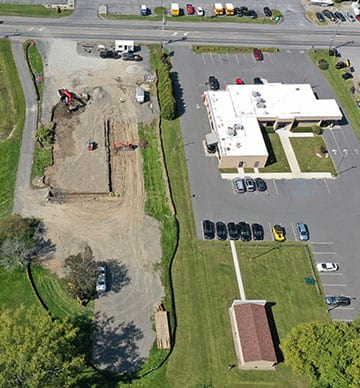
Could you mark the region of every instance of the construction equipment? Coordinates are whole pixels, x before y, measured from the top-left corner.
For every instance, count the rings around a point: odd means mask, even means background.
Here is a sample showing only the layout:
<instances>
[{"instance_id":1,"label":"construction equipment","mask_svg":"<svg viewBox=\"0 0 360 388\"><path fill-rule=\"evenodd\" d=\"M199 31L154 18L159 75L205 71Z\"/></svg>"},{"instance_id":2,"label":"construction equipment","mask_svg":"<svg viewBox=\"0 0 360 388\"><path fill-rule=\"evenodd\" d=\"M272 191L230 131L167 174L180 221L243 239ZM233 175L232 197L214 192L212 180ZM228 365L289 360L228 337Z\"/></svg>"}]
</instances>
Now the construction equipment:
<instances>
[{"instance_id":1,"label":"construction equipment","mask_svg":"<svg viewBox=\"0 0 360 388\"><path fill-rule=\"evenodd\" d=\"M133 151L138 147L130 142L125 143L120 141L115 144L114 143L114 148L116 152L120 150L121 151Z\"/></svg>"},{"instance_id":2,"label":"construction equipment","mask_svg":"<svg viewBox=\"0 0 360 388\"><path fill-rule=\"evenodd\" d=\"M73 111L78 109L81 107L85 106L86 104L83 99L78 96L73 92L71 92L67 89L65 88L61 88L60 90L59 88L57 93L59 97L61 102L64 102L67 106L69 111ZM89 96L85 93L81 95L82 98L83 96L85 100L89 100Z\"/></svg>"}]
</instances>

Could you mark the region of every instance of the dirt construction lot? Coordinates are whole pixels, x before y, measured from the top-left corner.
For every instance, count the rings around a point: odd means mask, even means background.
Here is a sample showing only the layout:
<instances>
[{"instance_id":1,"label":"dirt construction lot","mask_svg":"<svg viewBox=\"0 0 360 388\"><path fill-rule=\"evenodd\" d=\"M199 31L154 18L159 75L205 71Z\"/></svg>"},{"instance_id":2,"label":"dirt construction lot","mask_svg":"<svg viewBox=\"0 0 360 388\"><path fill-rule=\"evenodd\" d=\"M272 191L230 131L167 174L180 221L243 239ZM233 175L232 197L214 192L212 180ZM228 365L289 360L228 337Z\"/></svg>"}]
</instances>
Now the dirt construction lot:
<instances>
[{"instance_id":1,"label":"dirt construction lot","mask_svg":"<svg viewBox=\"0 0 360 388\"><path fill-rule=\"evenodd\" d=\"M87 244L91 247L97 260L107 262L109 275L108 282L109 291L95 301L96 320L101 326L95 338L93 357L95 364L114 372L137 370L146 357L155 338L151 318L163 295L159 274L153 270L153 265L161 259L160 232L158 222L144 215L144 202L145 198L140 150L114 152L114 143L120 141L138 144L137 121L149 121L155 117L152 104L146 103L140 106L135 101L135 87L143 82L145 72L148 68L147 53L142 50L143 62L127 62L120 60L102 59L95 55L88 55L79 51L76 42L48 40L45 75L46 82L43 111L45 118L55 107L53 119L56 123L54 155L54 165L46 171L45 180L59 196L49 201L47 197L48 188L28 191L24 195L24 215L42 218L47 228L47 236L56 246L56 251L46 265L61 276L63 272L63 261L70 254L79 252ZM90 97L85 106L74 113L68 114L64 104L60 104L56 91L63 87L77 94L87 93ZM88 140L96 142L96 149L92 151L87 150ZM116 196L107 195L110 187Z\"/></svg>"}]
</instances>

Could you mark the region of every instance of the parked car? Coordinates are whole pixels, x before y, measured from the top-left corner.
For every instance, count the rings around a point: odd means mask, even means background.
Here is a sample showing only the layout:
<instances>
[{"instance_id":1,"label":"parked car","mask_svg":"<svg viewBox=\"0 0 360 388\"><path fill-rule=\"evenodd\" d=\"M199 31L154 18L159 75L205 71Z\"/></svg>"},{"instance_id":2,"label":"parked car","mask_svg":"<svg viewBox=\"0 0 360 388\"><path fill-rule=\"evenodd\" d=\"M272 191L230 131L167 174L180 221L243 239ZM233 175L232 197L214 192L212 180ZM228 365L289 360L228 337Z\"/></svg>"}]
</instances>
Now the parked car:
<instances>
[{"instance_id":1,"label":"parked car","mask_svg":"<svg viewBox=\"0 0 360 388\"><path fill-rule=\"evenodd\" d=\"M147 7L147 6L143 4L143 5L140 6L140 13L142 16L146 16L149 15L150 11Z\"/></svg>"},{"instance_id":2,"label":"parked car","mask_svg":"<svg viewBox=\"0 0 360 388\"><path fill-rule=\"evenodd\" d=\"M329 49L329 54L330 56L341 57L341 55L339 51L335 48L331 48L333 49Z\"/></svg>"},{"instance_id":3,"label":"parked car","mask_svg":"<svg viewBox=\"0 0 360 388\"><path fill-rule=\"evenodd\" d=\"M244 85L245 84L243 80L240 78L236 78L235 81L236 84L239 85Z\"/></svg>"},{"instance_id":4,"label":"parked car","mask_svg":"<svg viewBox=\"0 0 360 388\"><path fill-rule=\"evenodd\" d=\"M244 15L243 10L241 8L237 7L235 7L234 10L234 15L238 16L239 17L245 16Z\"/></svg>"},{"instance_id":5,"label":"parked car","mask_svg":"<svg viewBox=\"0 0 360 388\"><path fill-rule=\"evenodd\" d=\"M248 14L247 16L253 18L251 19L256 19L258 16L255 10L250 10L249 9Z\"/></svg>"},{"instance_id":6,"label":"parked car","mask_svg":"<svg viewBox=\"0 0 360 388\"><path fill-rule=\"evenodd\" d=\"M334 296L330 295L332 296L326 296L326 298L325 299L327 304L331 306L347 306L351 304L351 298L344 296L338 295L340 296Z\"/></svg>"},{"instance_id":7,"label":"parked car","mask_svg":"<svg viewBox=\"0 0 360 388\"><path fill-rule=\"evenodd\" d=\"M331 262L324 262L316 264L318 272L334 272L338 270L339 269L339 265L335 263Z\"/></svg>"},{"instance_id":8,"label":"parked car","mask_svg":"<svg viewBox=\"0 0 360 388\"><path fill-rule=\"evenodd\" d=\"M334 14L336 18L342 22L346 22L346 18L345 17L341 12L337 11Z\"/></svg>"},{"instance_id":9,"label":"parked car","mask_svg":"<svg viewBox=\"0 0 360 388\"><path fill-rule=\"evenodd\" d=\"M209 81L210 89L213 90L218 90L220 86L219 83L219 82L216 77L212 76L209 76Z\"/></svg>"},{"instance_id":10,"label":"parked car","mask_svg":"<svg viewBox=\"0 0 360 388\"><path fill-rule=\"evenodd\" d=\"M263 55L261 50L257 48L254 48L253 50L253 54L255 58L256 61L262 61L263 59Z\"/></svg>"},{"instance_id":11,"label":"parked car","mask_svg":"<svg viewBox=\"0 0 360 388\"><path fill-rule=\"evenodd\" d=\"M273 238L274 236L275 241L281 242L285 241L285 232L283 227L277 224L272 227Z\"/></svg>"},{"instance_id":12,"label":"parked car","mask_svg":"<svg viewBox=\"0 0 360 388\"><path fill-rule=\"evenodd\" d=\"M354 21L356 20L353 14L349 12L347 12L346 15L345 15L348 20L348 21L352 22L356 22Z\"/></svg>"},{"instance_id":13,"label":"parked car","mask_svg":"<svg viewBox=\"0 0 360 388\"><path fill-rule=\"evenodd\" d=\"M266 6L263 8L263 9L265 16L270 17L272 16L272 12L270 8Z\"/></svg>"},{"instance_id":14,"label":"parked car","mask_svg":"<svg viewBox=\"0 0 360 388\"><path fill-rule=\"evenodd\" d=\"M242 241L250 241L251 239L251 230L249 224L248 224L245 222L239 222L238 226L239 228L240 233L240 237Z\"/></svg>"},{"instance_id":15,"label":"parked car","mask_svg":"<svg viewBox=\"0 0 360 388\"><path fill-rule=\"evenodd\" d=\"M202 223L203 230L203 234L205 239L214 239L215 235L215 226L213 222L209 220L204 220Z\"/></svg>"},{"instance_id":16,"label":"parked car","mask_svg":"<svg viewBox=\"0 0 360 388\"><path fill-rule=\"evenodd\" d=\"M318 21L322 23L323 22L325 22L325 18L323 14L320 12L316 12L316 16Z\"/></svg>"},{"instance_id":17,"label":"parked car","mask_svg":"<svg viewBox=\"0 0 360 388\"><path fill-rule=\"evenodd\" d=\"M235 178L233 181L234 188L237 193L245 193L246 191L246 187L243 179L241 178Z\"/></svg>"},{"instance_id":18,"label":"parked car","mask_svg":"<svg viewBox=\"0 0 360 388\"><path fill-rule=\"evenodd\" d=\"M195 12L194 8L192 4L187 4L186 7L186 13L189 15L193 15Z\"/></svg>"},{"instance_id":19,"label":"parked car","mask_svg":"<svg viewBox=\"0 0 360 388\"><path fill-rule=\"evenodd\" d=\"M246 176L248 177L244 177L244 181L245 183L246 189L248 192L252 192L256 190L256 188L254 180L250 177Z\"/></svg>"},{"instance_id":20,"label":"parked car","mask_svg":"<svg viewBox=\"0 0 360 388\"><path fill-rule=\"evenodd\" d=\"M259 241L264 239L264 231L262 225L261 225L257 223L253 223L251 227L252 231L253 239Z\"/></svg>"},{"instance_id":21,"label":"parked car","mask_svg":"<svg viewBox=\"0 0 360 388\"><path fill-rule=\"evenodd\" d=\"M229 238L232 240L238 240L240 237L239 228L237 224L233 222L229 222L227 226L228 226L228 230Z\"/></svg>"},{"instance_id":22,"label":"parked car","mask_svg":"<svg viewBox=\"0 0 360 388\"><path fill-rule=\"evenodd\" d=\"M267 186L265 181L261 178L259 177L255 179L255 181L256 187L258 191L262 192L267 190Z\"/></svg>"},{"instance_id":23,"label":"parked car","mask_svg":"<svg viewBox=\"0 0 360 388\"><path fill-rule=\"evenodd\" d=\"M199 7L196 7L196 15L199 16L204 16L205 14L204 10L201 6L197 6Z\"/></svg>"},{"instance_id":24,"label":"parked car","mask_svg":"<svg viewBox=\"0 0 360 388\"><path fill-rule=\"evenodd\" d=\"M120 58L120 55L115 51L110 50L106 50L104 51L100 51L100 57L105 59L109 58L116 59Z\"/></svg>"},{"instance_id":25,"label":"parked car","mask_svg":"<svg viewBox=\"0 0 360 388\"><path fill-rule=\"evenodd\" d=\"M126 53L122 54L122 59L125 61L142 61L143 58L138 54L136 54L129 52L130 53Z\"/></svg>"},{"instance_id":26,"label":"parked car","mask_svg":"<svg viewBox=\"0 0 360 388\"><path fill-rule=\"evenodd\" d=\"M107 290L106 281L106 268L103 264L99 264L98 267L98 276L96 286L96 291L99 293L105 292Z\"/></svg>"},{"instance_id":27,"label":"parked car","mask_svg":"<svg viewBox=\"0 0 360 388\"><path fill-rule=\"evenodd\" d=\"M257 77L255 79L254 77L253 83L257 85L259 85L263 84L263 80L262 82L261 78Z\"/></svg>"},{"instance_id":28,"label":"parked car","mask_svg":"<svg viewBox=\"0 0 360 388\"><path fill-rule=\"evenodd\" d=\"M297 223L296 225L296 229L300 240L303 241L305 241L309 240L309 235L307 225L303 223Z\"/></svg>"},{"instance_id":29,"label":"parked car","mask_svg":"<svg viewBox=\"0 0 360 388\"><path fill-rule=\"evenodd\" d=\"M353 75L349 72L345 72L347 73L342 74L342 78L345 80L352 79L353 77Z\"/></svg>"},{"instance_id":30,"label":"parked car","mask_svg":"<svg viewBox=\"0 0 360 388\"><path fill-rule=\"evenodd\" d=\"M225 223L221 222L216 222L216 230L217 238L220 240L226 240L227 238L227 229Z\"/></svg>"},{"instance_id":31,"label":"parked car","mask_svg":"<svg viewBox=\"0 0 360 388\"><path fill-rule=\"evenodd\" d=\"M341 61L342 62L338 62L335 64L335 68L338 69L342 69L347 67L346 63Z\"/></svg>"},{"instance_id":32,"label":"parked car","mask_svg":"<svg viewBox=\"0 0 360 388\"><path fill-rule=\"evenodd\" d=\"M332 21L336 21L336 18L334 14L330 11L326 9L327 10L322 11L322 12L326 18L327 16L327 18Z\"/></svg>"}]
</instances>

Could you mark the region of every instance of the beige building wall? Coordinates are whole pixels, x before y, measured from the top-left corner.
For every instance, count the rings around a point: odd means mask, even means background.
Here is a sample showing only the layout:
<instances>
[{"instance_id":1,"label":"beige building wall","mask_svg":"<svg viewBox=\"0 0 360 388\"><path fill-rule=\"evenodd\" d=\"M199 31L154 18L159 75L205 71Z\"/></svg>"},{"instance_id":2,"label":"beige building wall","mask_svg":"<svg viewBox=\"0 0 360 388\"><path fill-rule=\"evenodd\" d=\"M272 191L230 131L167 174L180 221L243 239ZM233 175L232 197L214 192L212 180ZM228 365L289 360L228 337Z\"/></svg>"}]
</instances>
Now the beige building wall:
<instances>
[{"instance_id":1,"label":"beige building wall","mask_svg":"<svg viewBox=\"0 0 360 388\"><path fill-rule=\"evenodd\" d=\"M247 168L245 167L252 168L260 168L265 167L266 162L268 157L267 155L251 156L241 156L243 155L235 156L223 156L222 158L219 152L219 163L218 168L240 168L238 167Z\"/></svg>"}]
</instances>

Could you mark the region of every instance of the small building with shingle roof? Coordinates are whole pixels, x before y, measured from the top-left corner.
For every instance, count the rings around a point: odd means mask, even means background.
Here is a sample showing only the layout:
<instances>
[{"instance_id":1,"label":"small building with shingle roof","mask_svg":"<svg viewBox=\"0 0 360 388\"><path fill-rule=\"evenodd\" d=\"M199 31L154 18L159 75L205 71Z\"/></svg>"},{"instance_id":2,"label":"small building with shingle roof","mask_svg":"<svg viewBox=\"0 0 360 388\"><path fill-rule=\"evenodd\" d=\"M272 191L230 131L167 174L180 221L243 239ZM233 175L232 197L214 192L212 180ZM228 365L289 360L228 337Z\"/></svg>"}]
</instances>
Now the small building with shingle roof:
<instances>
[{"instance_id":1,"label":"small building with shingle roof","mask_svg":"<svg viewBox=\"0 0 360 388\"><path fill-rule=\"evenodd\" d=\"M242 369L251 369L274 370L277 362L275 349L266 311L266 301L262 300L234 300L229 310L234 343L238 361L238 367Z\"/></svg>"}]
</instances>

